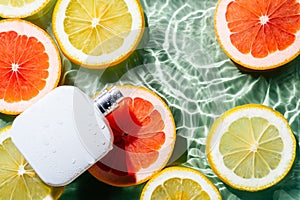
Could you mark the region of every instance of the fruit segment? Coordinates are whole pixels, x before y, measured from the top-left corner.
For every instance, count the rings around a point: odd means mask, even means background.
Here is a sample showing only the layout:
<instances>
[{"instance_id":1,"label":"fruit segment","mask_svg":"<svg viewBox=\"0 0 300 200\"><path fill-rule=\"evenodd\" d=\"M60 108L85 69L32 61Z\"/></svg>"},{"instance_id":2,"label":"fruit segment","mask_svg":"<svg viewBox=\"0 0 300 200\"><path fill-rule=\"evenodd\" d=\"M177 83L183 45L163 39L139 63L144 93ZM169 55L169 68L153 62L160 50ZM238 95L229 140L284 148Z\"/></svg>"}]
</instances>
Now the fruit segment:
<instances>
[{"instance_id":1,"label":"fruit segment","mask_svg":"<svg viewBox=\"0 0 300 200\"><path fill-rule=\"evenodd\" d=\"M255 117L250 119L245 117L243 117L232 123L227 131L222 137L220 143L220 153L223 155L224 163L229 169L234 170L234 173L244 178L261 178L268 175L270 171L276 168L280 161L283 148L283 144L282 140L279 136L279 131L275 126L271 125L263 118Z\"/></svg>"},{"instance_id":2,"label":"fruit segment","mask_svg":"<svg viewBox=\"0 0 300 200\"><path fill-rule=\"evenodd\" d=\"M73 62L79 65L90 68L103 68L116 65L126 59L134 51L142 37L143 31L145 25L142 7L138 0L96 0L92 1L78 0L59 0L56 5L53 13L52 22L53 33L64 55Z\"/></svg>"},{"instance_id":3,"label":"fruit segment","mask_svg":"<svg viewBox=\"0 0 300 200\"><path fill-rule=\"evenodd\" d=\"M39 16L39 17L43 16L44 17L46 13L56 0L0 0L0 17L5 18L25 18L34 16L35 17Z\"/></svg>"},{"instance_id":4,"label":"fruit segment","mask_svg":"<svg viewBox=\"0 0 300 200\"><path fill-rule=\"evenodd\" d=\"M8 32L1 32L0 37L1 43L0 48L4 50L0 54L0 69L2 78L0 80L1 89L0 92L0 98L4 98L4 100L11 103L20 101L25 100L29 100L34 97L45 87L46 83L46 79L48 78L49 58L45 52L45 48L43 44L34 37L29 37L25 35L20 35L14 31L10 31Z\"/></svg>"},{"instance_id":5,"label":"fruit segment","mask_svg":"<svg viewBox=\"0 0 300 200\"><path fill-rule=\"evenodd\" d=\"M211 167L218 177L227 184L236 189L251 191L259 191L271 187L283 179L292 167L296 154L296 141L289 125L286 119L278 112L269 107L258 104L246 104L232 109L226 112L218 119L214 123L207 138L206 150L209 163Z\"/></svg>"},{"instance_id":6,"label":"fruit segment","mask_svg":"<svg viewBox=\"0 0 300 200\"><path fill-rule=\"evenodd\" d=\"M54 88L56 87L60 78L61 66L60 56L57 47L49 34L39 27L27 21L19 19L4 19L0 21L0 50L0 112L16 115L22 112Z\"/></svg>"},{"instance_id":7,"label":"fruit segment","mask_svg":"<svg viewBox=\"0 0 300 200\"><path fill-rule=\"evenodd\" d=\"M163 168L166 164L172 153L174 146L176 129L173 117L171 112L167 106L159 96L150 90L143 87L128 85L116 86L122 93L124 97L117 108L106 117L114 136L113 149L93 166L88 171L99 180L111 185L118 186L126 186L135 185L146 181L155 173Z\"/></svg>"},{"instance_id":8,"label":"fruit segment","mask_svg":"<svg viewBox=\"0 0 300 200\"><path fill-rule=\"evenodd\" d=\"M296 38L295 34L300 28L300 17L299 13L300 7L299 3L295 0L265 1L255 1L239 0L237 1L233 1L227 6L226 18L229 28L232 33L230 37L233 45L241 52L245 54L250 53L255 57L259 58L263 58L278 50L283 50L293 44Z\"/></svg>"},{"instance_id":9,"label":"fruit segment","mask_svg":"<svg viewBox=\"0 0 300 200\"><path fill-rule=\"evenodd\" d=\"M201 186L196 182L190 179L171 178L163 183L163 184L156 187L152 194L151 199L152 200L163 200L167 199L178 200L210 200L209 196L206 192L202 190Z\"/></svg>"},{"instance_id":10,"label":"fruit segment","mask_svg":"<svg viewBox=\"0 0 300 200\"><path fill-rule=\"evenodd\" d=\"M296 0L267 0L263 1L243 0L218 0L214 18L216 35L221 48L222 48L229 58L244 68L252 70L267 70L276 68L288 63L299 55L300 51L300 39L299 35L300 29L300 2Z\"/></svg>"},{"instance_id":11,"label":"fruit segment","mask_svg":"<svg viewBox=\"0 0 300 200\"><path fill-rule=\"evenodd\" d=\"M66 17L64 21L64 30L69 35L69 39L73 46L82 51L86 54L96 56L112 53L116 49L120 48L126 38L131 30L132 22L132 17L128 10L128 8L124 1L121 1L117 4L113 5L113 1L93 1L84 1L80 2L76 1L71 1L66 9ZM122 22L126 21L126 23Z\"/></svg>"},{"instance_id":12,"label":"fruit segment","mask_svg":"<svg viewBox=\"0 0 300 200\"><path fill-rule=\"evenodd\" d=\"M135 98L125 97L119 105L117 109L106 117L114 134L114 144L116 147L103 158L102 163L111 167L117 173L133 174L143 168L147 168L158 159L158 150L161 148L165 141L165 133L163 132L164 126L160 113L157 112L149 101L139 98ZM124 162L116 161L115 157L122 157L126 159L122 161ZM125 156L119 156L123 154Z\"/></svg>"},{"instance_id":13,"label":"fruit segment","mask_svg":"<svg viewBox=\"0 0 300 200\"><path fill-rule=\"evenodd\" d=\"M183 167L169 167L164 169L160 172L155 175L150 179L144 187L141 195L140 200L214 200L221 199L221 195L217 189L204 175L197 171L189 168Z\"/></svg>"},{"instance_id":14,"label":"fruit segment","mask_svg":"<svg viewBox=\"0 0 300 200\"><path fill-rule=\"evenodd\" d=\"M0 131L0 142L1 140L0 149L0 199L20 199L24 200L41 199L58 199L63 191L64 187L54 188L49 186L42 182L35 172L18 150L13 143L8 133L10 126Z\"/></svg>"}]
</instances>

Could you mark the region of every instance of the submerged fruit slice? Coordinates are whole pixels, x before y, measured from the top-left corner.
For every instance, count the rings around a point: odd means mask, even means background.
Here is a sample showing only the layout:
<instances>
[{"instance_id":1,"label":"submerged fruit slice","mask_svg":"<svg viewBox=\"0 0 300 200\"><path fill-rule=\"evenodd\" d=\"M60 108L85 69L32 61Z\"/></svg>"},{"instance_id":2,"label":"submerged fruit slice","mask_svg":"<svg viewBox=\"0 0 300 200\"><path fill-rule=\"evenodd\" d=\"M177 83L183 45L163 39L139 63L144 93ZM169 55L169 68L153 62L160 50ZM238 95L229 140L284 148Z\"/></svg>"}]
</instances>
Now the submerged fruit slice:
<instances>
[{"instance_id":1,"label":"submerged fruit slice","mask_svg":"<svg viewBox=\"0 0 300 200\"><path fill-rule=\"evenodd\" d=\"M210 165L216 174L227 184L235 188L243 190L254 191L265 189L274 185L284 178L291 168L295 158L296 152L296 141L287 121L281 114L265 106L253 104L240 106L224 113L213 125L207 139L207 144L206 151Z\"/></svg>"},{"instance_id":2,"label":"submerged fruit slice","mask_svg":"<svg viewBox=\"0 0 300 200\"><path fill-rule=\"evenodd\" d=\"M89 169L90 173L100 180L111 185L122 186L135 185L145 181L151 177L155 173L160 170L165 166L171 155L173 150L176 137L176 128L172 114L168 107L159 96L146 88L133 86L120 86L118 87L125 97L119 104L117 109L107 116L107 119L114 135L114 142L113 149L101 160Z\"/></svg>"},{"instance_id":3,"label":"submerged fruit slice","mask_svg":"<svg viewBox=\"0 0 300 200\"><path fill-rule=\"evenodd\" d=\"M265 70L275 68L284 64L285 64L295 58L300 53L300 3L296 0L279 0L275 1L269 0L264 1L242 0L219 0L215 14L215 28L218 40L222 48L230 58L239 64L247 68L255 70Z\"/></svg>"},{"instance_id":4,"label":"submerged fruit slice","mask_svg":"<svg viewBox=\"0 0 300 200\"><path fill-rule=\"evenodd\" d=\"M220 200L221 196L219 192L212 182L199 172L195 170L189 168L183 167L170 167L163 170L159 173L154 176L144 187L141 195L140 200L165 200L167 199L174 200Z\"/></svg>"},{"instance_id":5,"label":"submerged fruit slice","mask_svg":"<svg viewBox=\"0 0 300 200\"><path fill-rule=\"evenodd\" d=\"M75 63L86 67L95 68L101 68L114 65L124 60L134 51L140 40L143 33L144 23L144 18L142 8L138 0L96 0L92 1L80 0L59 0L57 3L53 13L53 32L64 54Z\"/></svg>"},{"instance_id":6,"label":"submerged fruit slice","mask_svg":"<svg viewBox=\"0 0 300 200\"><path fill-rule=\"evenodd\" d=\"M0 17L5 18L23 18L31 16L37 13L45 8L50 2L54 2L55 0L7 0L4 0L0 1Z\"/></svg>"},{"instance_id":7,"label":"submerged fruit slice","mask_svg":"<svg viewBox=\"0 0 300 200\"><path fill-rule=\"evenodd\" d=\"M9 131L10 127L6 127L0 131L0 199L20 199L24 200L41 199L58 199L61 195L65 187L51 187L42 182L31 167L20 153L13 144L11 139L9 135Z\"/></svg>"},{"instance_id":8,"label":"submerged fruit slice","mask_svg":"<svg viewBox=\"0 0 300 200\"><path fill-rule=\"evenodd\" d=\"M58 50L50 36L42 29L26 21L18 19L12 19L8 20L0 20L0 41L1 39L0 50L0 112L11 114L18 114L40 99L57 85L60 77L61 67L60 56Z\"/></svg>"}]
</instances>

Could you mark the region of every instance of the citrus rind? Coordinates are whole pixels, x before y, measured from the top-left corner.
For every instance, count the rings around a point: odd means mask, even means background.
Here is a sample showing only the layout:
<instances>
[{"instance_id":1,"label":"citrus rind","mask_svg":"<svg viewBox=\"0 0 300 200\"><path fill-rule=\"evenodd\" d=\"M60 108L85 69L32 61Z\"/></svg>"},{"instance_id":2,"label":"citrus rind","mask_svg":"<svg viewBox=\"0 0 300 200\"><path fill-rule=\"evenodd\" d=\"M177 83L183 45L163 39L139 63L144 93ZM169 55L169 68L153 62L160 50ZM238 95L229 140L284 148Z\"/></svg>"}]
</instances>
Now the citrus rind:
<instances>
[{"instance_id":1,"label":"citrus rind","mask_svg":"<svg viewBox=\"0 0 300 200\"><path fill-rule=\"evenodd\" d=\"M210 166L218 177L225 183L234 188L241 190L252 191L252 192L262 190L270 187L276 184L284 178L290 170L295 159L296 153L296 141L292 131L286 119L278 112L266 106L255 104L248 104L236 107L226 112L219 118L214 123L208 135L207 140L206 152ZM227 131L229 126L235 121L242 117L261 117L269 121L269 123L277 128L282 139L284 148L283 148L280 162L277 167L269 173L266 177L246 179L239 176L225 166L222 155L219 150L220 141L223 134Z\"/></svg>"},{"instance_id":2,"label":"citrus rind","mask_svg":"<svg viewBox=\"0 0 300 200\"><path fill-rule=\"evenodd\" d=\"M267 57L263 58L256 58L251 55L251 53L245 54L241 53L232 43L230 39L231 32L227 26L228 22L226 20L227 5L235 0L219 0L216 7L214 19L214 25L217 39L221 48L230 59L242 66L247 68L251 70L267 70L274 69L288 63L297 57L300 53L300 29L295 34L296 38L292 45L284 50L277 50L276 52L270 53Z\"/></svg>"},{"instance_id":3,"label":"citrus rind","mask_svg":"<svg viewBox=\"0 0 300 200\"><path fill-rule=\"evenodd\" d=\"M25 3L25 5L24 6L16 7L18 6L6 5L0 4L0 17L5 18L23 18L31 16L37 13L42 10L47 6L50 1L55 1L53 0L35 0L30 3Z\"/></svg>"},{"instance_id":4,"label":"citrus rind","mask_svg":"<svg viewBox=\"0 0 300 200\"><path fill-rule=\"evenodd\" d=\"M0 28L1 32L15 31L20 35L25 35L28 37L34 37L44 45L45 51L49 58L48 78L47 78L45 87L39 91L38 95L29 100L17 102L9 103L3 100L5 99L0 99L0 112L11 115L16 115L22 112L31 105L36 102L41 98L58 85L60 79L61 71L61 64L60 55L58 49L56 45L52 39L44 30L37 26L25 20L19 19L6 19L0 21Z\"/></svg>"},{"instance_id":5,"label":"citrus rind","mask_svg":"<svg viewBox=\"0 0 300 200\"><path fill-rule=\"evenodd\" d=\"M188 179L192 180L196 182L201 186L202 190L206 192L209 195L210 199L218 200L222 199L220 194L217 188L216 187L208 178L198 171L187 167L171 166L173 167L168 167L164 169L160 172L156 174L147 182L142 191L140 198L140 200L150 200L153 192L158 186L163 184L163 183L169 179L173 178Z\"/></svg>"},{"instance_id":6,"label":"citrus rind","mask_svg":"<svg viewBox=\"0 0 300 200\"><path fill-rule=\"evenodd\" d=\"M41 181L34 172L32 168L28 166L28 162L27 164L26 160L24 166L26 166L25 170L30 170L27 177L22 179L19 177L18 172L16 169L11 169L10 174L12 171L16 171L16 176L13 177L18 178L24 182L29 179L33 179L29 183L31 187L33 183L37 184L41 184L35 189L36 188L30 188L29 187L30 191L27 190L26 192L34 192L30 194L32 199L32 197L38 198L36 197L40 198L43 193L46 189L49 193L46 197L43 198L43 200L58 200L59 198L62 194L65 188L66 187L52 187L47 185ZM3 144L3 142L9 140L8 143L12 143L10 144L13 145L11 140L10 133L11 125L5 127L0 130L0 144ZM20 165L19 160L15 160L15 163L9 166L15 166ZM5 192L2 190L5 190L5 186L1 184L1 189L0 187L1 192ZM12 199L18 199L21 197L17 196L11 196ZM29 198L29 195L24 195L22 194L23 199L25 197ZM20 155L14 154L14 156L18 156ZM11 177L9 181L13 181ZM5 168L4 168L4 170L10 170ZM12 191L7 192L11 194ZM39 189L43 189L40 192Z\"/></svg>"},{"instance_id":7,"label":"citrus rind","mask_svg":"<svg viewBox=\"0 0 300 200\"><path fill-rule=\"evenodd\" d=\"M164 131L166 137L163 146L158 151L159 155L155 162L151 164L148 168L143 168L139 171L134 174L136 181L135 183L126 183L126 177L122 178L122 177L109 172L104 171L96 165L92 166L89 170L90 173L99 180L110 185L116 186L120 187L129 186L140 184L148 180L155 174L165 167L171 156L175 145L176 137L176 127L174 119L171 111L165 102L154 92L146 88L141 86L125 85L119 85L121 86L116 86L122 93L124 97L131 97L133 100L135 97L139 97L149 101L152 103L155 109L159 110L165 123ZM114 145L114 148L120 148L118 147Z\"/></svg>"},{"instance_id":8,"label":"citrus rind","mask_svg":"<svg viewBox=\"0 0 300 200\"><path fill-rule=\"evenodd\" d=\"M64 29L64 20L66 17L65 11L71 0L58 0L53 12L52 21L52 27L54 35L64 55L74 63L81 66L89 68L104 68L115 65L121 62L131 55L138 45L142 37L144 30L145 23L144 20L144 16L142 8L138 0L124 0L132 17L132 25L131 30L129 34L125 39L121 47L110 53L105 54L98 56L90 55L83 52L83 51L76 48L72 45Z\"/></svg>"}]
</instances>

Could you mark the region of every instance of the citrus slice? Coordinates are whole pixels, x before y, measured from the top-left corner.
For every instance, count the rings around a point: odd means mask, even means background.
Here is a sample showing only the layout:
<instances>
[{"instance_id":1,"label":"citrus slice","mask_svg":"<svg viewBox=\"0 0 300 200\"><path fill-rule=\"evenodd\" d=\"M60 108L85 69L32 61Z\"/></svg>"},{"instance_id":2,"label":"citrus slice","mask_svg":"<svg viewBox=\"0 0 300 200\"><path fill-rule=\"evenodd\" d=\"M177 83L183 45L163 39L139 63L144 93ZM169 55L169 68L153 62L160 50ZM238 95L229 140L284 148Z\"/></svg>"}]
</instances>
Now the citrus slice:
<instances>
[{"instance_id":1,"label":"citrus slice","mask_svg":"<svg viewBox=\"0 0 300 200\"><path fill-rule=\"evenodd\" d=\"M221 199L221 196L218 190L209 179L204 176L203 174L196 170L184 167L168 167L160 172L150 179L144 187L141 195L140 200L164 200L168 199L173 200L214 200Z\"/></svg>"},{"instance_id":2,"label":"citrus slice","mask_svg":"<svg viewBox=\"0 0 300 200\"><path fill-rule=\"evenodd\" d=\"M31 16L41 11L51 2L51 4L56 1L54 0L7 0L4 0L0 1L0 17L5 18L23 18Z\"/></svg>"},{"instance_id":3,"label":"citrus slice","mask_svg":"<svg viewBox=\"0 0 300 200\"><path fill-rule=\"evenodd\" d=\"M221 47L230 58L237 63L247 68L254 70L265 70L272 69L287 63L296 57L300 51L300 3L296 0L280 0L274 1L268 0L264 1L242 0L219 0L215 13L215 29L217 37Z\"/></svg>"},{"instance_id":4,"label":"citrus slice","mask_svg":"<svg viewBox=\"0 0 300 200\"><path fill-rule=\"evenodd\" d=\"M149 179L152 175L160 170L165 166L171 155L173 150L176 137L176 129L172 113L168 107L158 95L148 89L141 87L125 85L126 86L117 86L124 95L124 99L119 103L119 107L106 117L113 132L114 138L113 149L103 158L88 170L91 174L101 181L114 186L126 186L139 184Z\"/></svg>"},{"instance_id":5,"label":"citrus slice","mask_svg":"<svg viewBox=\"0 0 300 200\"><path fill-rule=\"evenodd\" d=\"M0 20L0 39L1 41L0 48L0 112L8 114L18 114L22 112L31 105L41 98L51 90L57 86L60 77L61 69L60 55L55 44L49 35L43 30L37 26L24 20L16 19Z\"/></svg>"},{"instance_id":6,"label":"citrus slice","mask_svg":"<svg viewBox=\"0 0 300 200\"><path fill-rule=\"evenodd\" d=\"M134 51L142 36L144 25L144 18L142 8L138 0L96 0L92 1L80 0L59 0L56 5L53 14L53 32L63 53L73 62L80 65L91 68L101 68L114 65L124 60Z\"/></svg>"},{"instance_id":7,"label":"citrus slice","mask_svg":"<svg viewBox=\"0 0 300 200\"><path fill-rule=\"evenodd\" d=\"M206 150L209 162L211 167L221 180L232 187L240 190L255 191L266 189L274 185L284 178L291 168L295 158L296 150L296 141L288 123L284 117L278 112L266 106L253 104L248 104L231 109L224 113L220 118L215 121L207 138L207 143Z\"/></svg>"},{"instance_id":8,"label":"citrus slice","mask_svg":"<svg viewBox=\"0 0 300 200\"><path fill-rule=\"evenodd\" d=\"M64 190L64 187L51 187L42 182L31 167L17 149L14 145L9 135L10 126L0 130L0 199L20 199L24 200L41 199L58 199L61 195Z\"/></svg>"}]
</instances>

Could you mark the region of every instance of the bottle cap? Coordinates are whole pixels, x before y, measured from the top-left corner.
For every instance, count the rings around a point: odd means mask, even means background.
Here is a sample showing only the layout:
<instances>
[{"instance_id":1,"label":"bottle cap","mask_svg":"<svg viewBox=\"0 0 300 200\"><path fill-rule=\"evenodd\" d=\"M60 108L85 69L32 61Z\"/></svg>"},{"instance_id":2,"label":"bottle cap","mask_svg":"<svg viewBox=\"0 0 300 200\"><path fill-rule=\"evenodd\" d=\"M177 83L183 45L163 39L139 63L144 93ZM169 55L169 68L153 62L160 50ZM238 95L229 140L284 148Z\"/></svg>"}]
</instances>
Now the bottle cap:
<instances>
[{"instance_id":1,"label":"bottle cap","mask_svg":"<svg viewBox=\"0 0 300 200\"><path fill-rule=\"evenodd\" d=\"M102 114L107 115L117 107L119 102L123 97L122 93L115 87L114 87L110 89L111 90L106 89L98 96L94 99L95 104Z\"/></svg>"}]
</instances>

